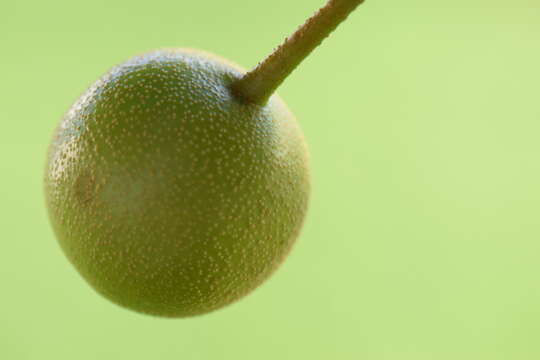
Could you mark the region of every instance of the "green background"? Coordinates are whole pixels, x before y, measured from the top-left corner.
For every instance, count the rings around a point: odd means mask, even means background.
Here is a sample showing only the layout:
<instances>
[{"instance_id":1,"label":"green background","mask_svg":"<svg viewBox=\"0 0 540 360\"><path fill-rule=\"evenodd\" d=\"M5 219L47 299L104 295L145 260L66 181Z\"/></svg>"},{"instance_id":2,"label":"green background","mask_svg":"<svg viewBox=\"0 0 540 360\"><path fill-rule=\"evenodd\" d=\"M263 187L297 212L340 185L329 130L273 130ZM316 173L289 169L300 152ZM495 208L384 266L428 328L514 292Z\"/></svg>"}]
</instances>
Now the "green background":
<instances>
[{"instance_id":1,"label":"green background","mask_svg":"<svg viewBox=\"0 0 540 360\"><path fill-rule=\"evenodd\" d=\"M70 266L55 241L45 213L41 186L46 148L56 123L80 93L110 67L138 53L159 47L172 46L204 48L250 68L324 2L319 0L126 1L17 0L0 2L0 359L21 360L258 359L483 360L532 360L540 358L540 54L540 3L536 0L457 0L450 2L419 0L372 0L361 6L286 82L279 91L301 123L311 148L314 190L305 229L289 259L267 283L240 302L207 316L176 320L153 318L119 308L96 294Z\"/></svg>"}]
</instances>

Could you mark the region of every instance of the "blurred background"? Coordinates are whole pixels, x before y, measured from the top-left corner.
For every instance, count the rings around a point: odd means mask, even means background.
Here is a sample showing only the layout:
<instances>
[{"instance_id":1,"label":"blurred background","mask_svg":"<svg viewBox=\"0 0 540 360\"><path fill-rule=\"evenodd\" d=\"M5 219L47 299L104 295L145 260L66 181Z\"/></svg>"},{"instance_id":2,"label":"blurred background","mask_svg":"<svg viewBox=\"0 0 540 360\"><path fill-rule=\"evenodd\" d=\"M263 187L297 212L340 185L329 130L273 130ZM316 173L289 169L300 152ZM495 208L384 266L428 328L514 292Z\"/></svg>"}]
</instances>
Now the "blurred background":
<instances>
[{"instance_id":1,"label":"blurred background","mask_svg":"<svg viewBox=\"0 0 540 360\"><path fill-rule=\"evenodd\" d=\"M160 47L194 47L211 51L246 67L254 66L325 1L321 0L244 0L200 1L139 0L51 1L1 1L0 7L0 358L8 360L183 359L286 360L290 359L451 360L532 360L540 358L540 166L540 3L536 0L457 0L442 3L425 0L370 0L363 5L278 89L304 128L311 149L314 186L310 212L302 235L288 260L268 282L238 303L206 316L169 321L142 315L117 307L94 292L79 276L60 251L47 220L41 186L46 149L56 123L80 93L110 67L138 53Z\"/></svg>"}]
</instances>

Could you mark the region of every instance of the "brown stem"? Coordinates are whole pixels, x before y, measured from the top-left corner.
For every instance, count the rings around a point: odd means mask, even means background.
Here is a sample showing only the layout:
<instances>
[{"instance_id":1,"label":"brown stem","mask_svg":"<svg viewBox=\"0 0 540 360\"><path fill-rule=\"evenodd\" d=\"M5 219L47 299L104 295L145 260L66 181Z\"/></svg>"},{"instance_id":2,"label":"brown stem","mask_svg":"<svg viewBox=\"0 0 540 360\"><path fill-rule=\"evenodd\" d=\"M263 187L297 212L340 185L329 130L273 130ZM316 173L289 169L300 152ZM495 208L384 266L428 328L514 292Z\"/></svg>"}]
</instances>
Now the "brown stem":
<instances>
[{"instance_id":1,"label":"brown stem","mask_svg":"<svg viewBox=\"0 0 540 360\"><path fill-rule=\"evenodd\" d=\"M290 73L359 5L365 0L329 0L325 6L320 9L295 32L284 41L274 52L261 62L252 70L246 74L232 85L233 92L240 98L246 102L264 104Z\"/></svg>"}]
</instances>

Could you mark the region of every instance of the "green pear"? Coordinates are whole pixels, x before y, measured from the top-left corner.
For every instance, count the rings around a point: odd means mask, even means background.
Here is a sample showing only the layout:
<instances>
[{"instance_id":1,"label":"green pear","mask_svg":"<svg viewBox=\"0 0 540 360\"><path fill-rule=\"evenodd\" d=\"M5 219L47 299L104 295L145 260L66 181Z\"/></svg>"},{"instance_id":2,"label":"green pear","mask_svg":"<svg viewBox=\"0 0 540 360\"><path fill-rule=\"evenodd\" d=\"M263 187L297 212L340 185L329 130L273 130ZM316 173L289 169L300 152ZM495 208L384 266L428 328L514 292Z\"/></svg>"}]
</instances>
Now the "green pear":
<instances>
[{"instance_id":1,"label":"green pear","mask_svg":"<svg viewBox=\"0 0 540 360\"><path fill-rule=\"evenodd\" d=\"M49 150L45 174L45 194L50 220L61 247L73 265L94 289L117 304L139 312L166 317L185 317L207 313L236 301L257 287L274 272L288 254L300 232L306 213L310 190L308 151L301 131L294 117L274 91L292 71L363 0L331 0L272 54L250 72L210 53L187 49L162 49L137 56L113 68L87 90L65 115L56 130Z\"/></svg>"},{"instance_id":2,"label":"green pear","mask_svg":"<svg viewBox=\"0 0 540 360\"><path fill-rule=\"evenodd\" d=\"M230 93L229 85L244 73L240 68L216 56L195 50L165 49L138 56L112 69L85 92L67 113L56 130L49 153L45 182L48 208L53 227L64 252L85 279L100 293L121 305L146 313L164 316L189 316L208 312L235 301L256 287L272 273L288 253L300 230L306 211L309 194L308 152L301 132L293 116L281 99L275 95L264 105L246 105Z\"/></svg>"}]
</instances>

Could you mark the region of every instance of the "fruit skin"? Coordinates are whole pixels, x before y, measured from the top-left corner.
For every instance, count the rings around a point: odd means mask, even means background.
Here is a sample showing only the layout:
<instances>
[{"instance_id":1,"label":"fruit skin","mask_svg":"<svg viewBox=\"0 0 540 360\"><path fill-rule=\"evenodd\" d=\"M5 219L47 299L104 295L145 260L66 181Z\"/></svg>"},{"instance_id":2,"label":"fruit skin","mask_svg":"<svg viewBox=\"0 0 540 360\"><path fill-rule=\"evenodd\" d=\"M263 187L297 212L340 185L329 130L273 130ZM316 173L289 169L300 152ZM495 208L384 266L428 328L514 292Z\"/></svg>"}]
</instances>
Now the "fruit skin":
<instances>
[{"instance_id":1,"label":"fruit skin","mask_svg":"<svg viewBox=\"0 0 540 360\"><path fill-rule=\"evenodd\" d=\"M212 54L190 49L163 49L137 56L112 69L86 91L65 115L55 132L49 151L45 177L45 191L50 220L63 251L84 278L101 294L120 305L144 313L169 317L192 316L209 312L234 302L261 284L278 266L286 256L298 235L305 216L310 190L307 149L301 132L293 116L279 97L274 94L266 105L244 104L231 94L228 86L244 73L242 69Z\"/></svg>"}]
</instances>

